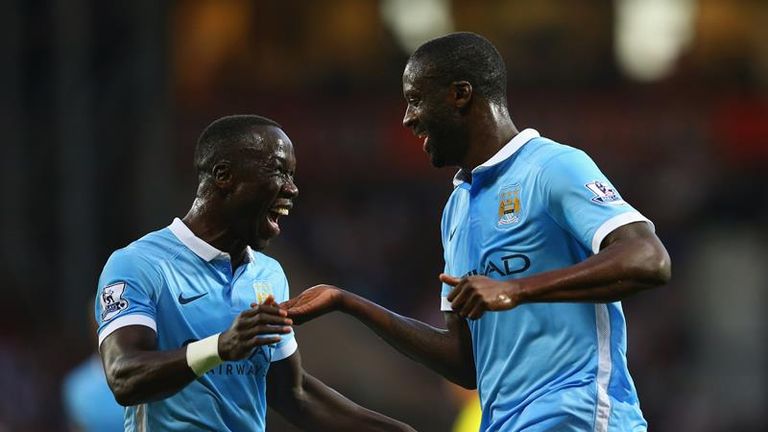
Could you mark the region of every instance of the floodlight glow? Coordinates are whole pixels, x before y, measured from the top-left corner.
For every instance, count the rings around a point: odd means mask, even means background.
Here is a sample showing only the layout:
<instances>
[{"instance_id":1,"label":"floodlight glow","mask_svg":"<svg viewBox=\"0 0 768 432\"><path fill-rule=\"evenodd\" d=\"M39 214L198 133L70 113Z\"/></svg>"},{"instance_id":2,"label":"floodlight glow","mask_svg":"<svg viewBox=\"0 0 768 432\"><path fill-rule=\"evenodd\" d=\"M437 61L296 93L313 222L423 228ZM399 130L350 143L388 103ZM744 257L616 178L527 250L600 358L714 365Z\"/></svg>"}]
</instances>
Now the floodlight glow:
<instances>
[{"instance_id":1,"label":"floodlight glow","mask_svg":"<svg viewBox=\"0 0 768 432\"><path fill-rule=\"evenodd\" d=\"M450 8L450 2L446 0L422 0L418 1L406 0L383 0L379 5L384 22L389 26L401 47L410 53L427 40L453 31L454 26Z\"/></svg>"},{"instance_id":2,"label":"floodlight glow","mask_svg":"<svg viewBox=\"0 0 768 432\"><path fill-rule=\"evenodd\" d=\"M693 22L696 0L615 0L616 10L615 48L619 65L629 77L642 81L653 81L668 76L680 54L693 39Z\"/></svg>"}]
</instances>

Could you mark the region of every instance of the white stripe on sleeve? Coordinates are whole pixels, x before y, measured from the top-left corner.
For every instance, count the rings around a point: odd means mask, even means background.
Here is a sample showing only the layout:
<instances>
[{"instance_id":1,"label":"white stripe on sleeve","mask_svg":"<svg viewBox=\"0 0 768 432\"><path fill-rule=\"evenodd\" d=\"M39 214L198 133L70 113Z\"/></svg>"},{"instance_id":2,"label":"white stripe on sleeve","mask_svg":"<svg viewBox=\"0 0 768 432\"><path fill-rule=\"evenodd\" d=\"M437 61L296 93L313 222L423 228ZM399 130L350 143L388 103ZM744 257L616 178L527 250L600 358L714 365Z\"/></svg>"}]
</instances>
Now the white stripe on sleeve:
<instances>
[{"instance_id":1,"label":"white stripe on sleeve","mask_svg":"<svg viewBox=\"0 0 768 432\"><path fill-rule=\"evenodd\" d=\"M297 350L298 346L296 339L293 336L288 342L283 345L276 348L275 349L272 354L271 362L274 362L282 360L290 356Z\"/></svg>"},{"instance_id":2,"label":"white stripe on sleeve","mask_svg":"<svg viewBox=\"0 0 768 432\"><path fill-rule=\"evenodd\" d=\"M98 346L100 346L104 339L112 333L122 327L134 325L140 325L148 327L157 332L156 322L153 318L140 314L131 314L118 317L104 327L103 327L98 336Z\"/></svg>"},{"instance_id":3,"label":"white stripe on sleeve","mask_svg":"<svg viewBox=\"0 0 768 432\"><path fill-rule=\"evenodd\" d=\"M597 254L600 250L600 246L603 240L612 232L616 229L622 226L630 223L643 221L648 223L651 227L651 229L655 231L655 226L651 221L637 211L633 211L629 212L623 213L609 219L605 222L596 230L592 240L592 249L594 254Z\"/></svg>"}]
</instances>

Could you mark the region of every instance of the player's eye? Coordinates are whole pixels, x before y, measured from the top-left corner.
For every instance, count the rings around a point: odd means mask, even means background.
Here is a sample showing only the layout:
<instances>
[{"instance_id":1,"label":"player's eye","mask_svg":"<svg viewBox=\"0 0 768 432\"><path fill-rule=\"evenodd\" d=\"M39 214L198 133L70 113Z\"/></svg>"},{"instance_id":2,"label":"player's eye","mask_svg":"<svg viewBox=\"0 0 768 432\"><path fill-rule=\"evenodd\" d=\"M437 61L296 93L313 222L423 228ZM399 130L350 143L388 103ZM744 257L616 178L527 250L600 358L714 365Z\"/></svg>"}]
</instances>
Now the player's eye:
<instances>
[{"instance_id":1,"label":"player's eye","mask_svg":"<svg viewBox=\"0 0 768 432\"><path fill-rule=\"evenodd\" d=\"M281 168L276 168L275 173L275 174L287 179L289 179L292 181L294 177L293 173L292 173L285 169Z\"/></svg>"}]
</instances>

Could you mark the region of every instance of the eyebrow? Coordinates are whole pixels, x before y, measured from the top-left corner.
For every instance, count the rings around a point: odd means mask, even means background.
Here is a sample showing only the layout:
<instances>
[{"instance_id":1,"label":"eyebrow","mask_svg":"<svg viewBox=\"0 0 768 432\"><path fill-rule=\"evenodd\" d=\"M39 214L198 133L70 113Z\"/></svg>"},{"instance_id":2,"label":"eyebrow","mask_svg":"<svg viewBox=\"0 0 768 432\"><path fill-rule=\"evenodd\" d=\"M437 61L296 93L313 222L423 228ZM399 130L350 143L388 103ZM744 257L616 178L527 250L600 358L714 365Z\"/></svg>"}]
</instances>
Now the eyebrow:
<instances>
[{"instance_id":1,"label":"eyebrow","mask_svg":"<svg viewBox=\"0 0 768 432\"><path fill-rule=\"evenodd\" d=\"M286 169L289 165L288 158L282 157L284 156L278 156L274 155L269 158L269 161L273 163L277 162L281 167L281 168ZM294 169L290 170L288 171L292 173L296 170Z\"/></svg>"}]
</instances>

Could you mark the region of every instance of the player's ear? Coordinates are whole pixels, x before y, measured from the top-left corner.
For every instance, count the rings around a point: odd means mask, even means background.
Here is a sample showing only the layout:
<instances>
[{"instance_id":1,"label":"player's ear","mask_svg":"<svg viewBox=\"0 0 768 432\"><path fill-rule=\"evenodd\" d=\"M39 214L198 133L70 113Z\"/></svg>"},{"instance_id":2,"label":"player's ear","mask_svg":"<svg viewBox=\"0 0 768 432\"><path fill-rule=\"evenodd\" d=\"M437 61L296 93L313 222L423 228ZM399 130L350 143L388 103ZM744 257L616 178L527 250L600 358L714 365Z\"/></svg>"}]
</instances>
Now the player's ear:
<instances>
[{"instance_id":1,"label":"player's ear","mask_svg":"<svg viewBox=\"0 0 768 432\"><path fill-rule=\"evenodd\" d=\"M211 172L214 182L218 188L222 189L227 190L231 188L232 180L232 165L230 161L226 160L222 160L213 165L212 172Z\"/></svg>"},{"instance_id":2,"label":"player's ear","mask_svg":"<svg viewBox=\"0 0 768 432\"><path fill-rule=\"evenodd\" d=\"M472 97L473 93L473 89L471 84L467 81L456 81L452 83L454 94L455 107L462 109L468 105Z\"/></svg>"}]
</instances>

